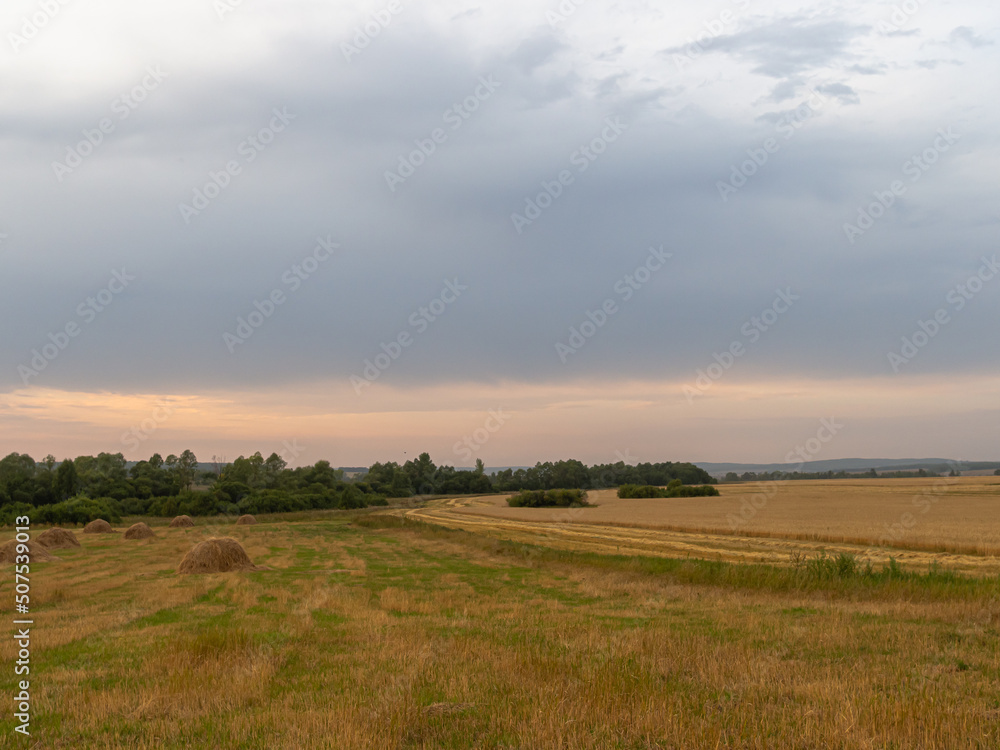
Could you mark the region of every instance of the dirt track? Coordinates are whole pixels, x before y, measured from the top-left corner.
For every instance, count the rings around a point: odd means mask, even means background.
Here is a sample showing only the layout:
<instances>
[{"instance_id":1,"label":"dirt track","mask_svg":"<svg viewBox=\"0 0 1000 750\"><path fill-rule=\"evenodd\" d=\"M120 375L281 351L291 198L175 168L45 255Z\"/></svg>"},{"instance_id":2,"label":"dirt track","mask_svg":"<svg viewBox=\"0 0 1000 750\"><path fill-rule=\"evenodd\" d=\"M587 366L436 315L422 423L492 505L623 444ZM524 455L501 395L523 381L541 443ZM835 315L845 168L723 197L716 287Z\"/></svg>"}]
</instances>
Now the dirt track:
<instances>
[{"instance_id":1,"label":"dirt track","mask_svg":"<svg viewBox=\"0 0 1000 750\"><path fill-rule=\"evenodd\" d=\"M436 500L419 509L397 511L393 513L446 527L456 528L510 540L556 548L618 554L781 564L791 564L797 559L814 557L822 553L836 555L842 552L853 554L861 561L870 561L877 567L887 562L890 556L908 569L926 569L933 561L948 569L984 575L1000 573L1000 558L996 557L883 548L865 545L779 538L755 537L587 523L579 520L579 513L569 509L553 514L553 508L545 509L545 521L531 521L500 518L488 514L498 500L493 497Z\"/></svg>"}]
</instances>

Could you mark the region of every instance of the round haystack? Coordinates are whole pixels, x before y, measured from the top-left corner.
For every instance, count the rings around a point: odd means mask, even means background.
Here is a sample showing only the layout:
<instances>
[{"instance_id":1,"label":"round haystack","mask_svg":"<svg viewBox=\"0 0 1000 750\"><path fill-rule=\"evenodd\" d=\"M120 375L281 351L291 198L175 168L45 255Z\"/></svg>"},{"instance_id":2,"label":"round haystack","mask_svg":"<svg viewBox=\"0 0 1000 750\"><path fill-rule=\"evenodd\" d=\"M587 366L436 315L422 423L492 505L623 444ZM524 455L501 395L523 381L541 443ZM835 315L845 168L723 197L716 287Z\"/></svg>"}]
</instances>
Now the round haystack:
<instances>
[{"instance_id":1,"label":"round haystack","mask_svg":"<svg viewBox=\"0 0 1000 750\"><path fill-rule=\"evenodd\" d=\"M47 549L59 549L79 547L81 546L74 533L57 527L53 527L39 534L35 541Z\"/></svg>"},{"instance_id":2,"label":"round haystack","mask_svg":"<svg viewBox=\"0 0 1000 750\"><path fill-rule=\"evenodd\" d=\"M169 527L173 528L184 527L193 527L194 523L190 516L186 515L179 515L170 522Z\"/></svg>"},{"instance_id":3,"label":"round haystack","mask_svg":"<svg viewBox=\"0 0 1000 750\"><path fill-rule=\"evenodd\" d=\"M239 517L236 522L237 525L253 525L257 524L256 518L252 515L247 514Z\"/></svg>"},{"instance_id":4,"label":"round haystack","mask_svg":"<svg viewBox=\"0 0 1000 750\"><path fill-rule=\"evenodd\" d=\"M27 541L28 555L31 563L51 561L58 560L59 558L49 553L45 547L35 541ZM16 563L18 542L15 540L11 540L0 547L0 562L7 563Z\"/></svg>"},{"instance_id":5,"label":"round haystack","mask_svg":"<svg viewBox=\"0 0 1000 750\"><path fill-rule=\"evenodd\" d=\"M124 534L124 539L145 539L154 538L155 534L149 526L143 522L138 522L130 527Z\"/></svg>"},{"instance_id":6,"label":"round haystack","mask_svg":"<svg viewBox=\"0 0 1000 750\"><path fill-rule=\"evenodd\" d=\"M184 574L214 573L262 569L255 566L244 549L237 540L230 538L211 538L193 546L184 557L180 564L178 572Z\"/></svg>"},{"instance_id":7,"label":"round haystack","mask_svg":"<svg viewBox=\"0 0 1000 750\"><path fill-rule=\"evenodd\" d=\"M83 529L83 533L88 534L106 534L117 533L108 522L102 519L96 519L87 524Z\"/></svg>"}]
</instances>

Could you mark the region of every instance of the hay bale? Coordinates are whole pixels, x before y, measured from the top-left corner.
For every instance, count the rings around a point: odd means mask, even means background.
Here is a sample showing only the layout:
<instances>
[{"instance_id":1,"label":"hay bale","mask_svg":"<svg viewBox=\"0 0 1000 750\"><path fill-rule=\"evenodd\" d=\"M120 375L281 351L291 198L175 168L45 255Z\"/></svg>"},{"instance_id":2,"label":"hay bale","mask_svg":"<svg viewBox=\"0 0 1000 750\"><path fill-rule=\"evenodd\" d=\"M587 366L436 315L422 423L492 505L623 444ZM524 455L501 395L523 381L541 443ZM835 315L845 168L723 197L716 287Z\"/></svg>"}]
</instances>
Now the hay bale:
<instances>
[{"instance_id":1,"label":"hay bale","mask_svg":"<svg viewBox=\"0 0 1000 750\"><path fill-rule=\"evenodd\" d=\"M230 538L211 538L193 546L184 557L180 564L178 572L184 574L213 573L265 569L255 566L244 549L237 540Z\"/></svg>"},{"instance_id":2,"label":"hay bale","mask_svg":"<svg viewBox=\"0 0 1000 750\"><path fill-rule=\"evenodd\" d=\"M31 563L53 561L60 559L49 553L45 547L35 541L28 541L26 544L28 548L28 554ZM16 563L18 541L14 540L10 540L0 548L0 562L7 563Z\"/></svg>"},{"instance_id":3,"label":"hay bale","mask_svg":"<svg viewBox=\"0 0 1000 750\"><path fill-rule=\"evenodd\" d=\"M239 517L236 522L237 525L253 525L258 524L254 516L247 514Z\"/></svg>"},{"instance_id":4,"label":"hay bale","mask_svg":"<svg viewBox=\"0 0 1000 750\"><path fill-rule=\"evenodd\" d=\"M83 533L88 534L106 534L117 533L108 522L102 519L96 519L87 524L83 529Z\"/></svg>"},{"instance_id":5,"label":"hay bale","mask_svg":"<svg viewBox=\"0 0 1000 750\"><path fill-rule=\"evenodd\" d=\"M194 523L190 516L186 515L179 515L170 522L169 527L174 528L193 527Z\"/></svg>"},{"instance_id":6,"label":"hay bale","mask_svg":"<svg viewBox=\"0 0 1000 750\"><path fill-rule=\"evenodd\" d=\"M35 541L47 549L61 549L79 547L81 546L74 533L57 527L53 527L39 534Z\"/></svg>"},{"instance_id":7,"label":"hay bale","mask_svg":"<svg viewBox=\"0 0 1000 750\"><path fill-rule=\"evenodd\" d=\"M124 534L124 539L146 539L153 538L156 536L150 527L143 522L138 522L130 527Z\"/></svg>"}]
</instances>

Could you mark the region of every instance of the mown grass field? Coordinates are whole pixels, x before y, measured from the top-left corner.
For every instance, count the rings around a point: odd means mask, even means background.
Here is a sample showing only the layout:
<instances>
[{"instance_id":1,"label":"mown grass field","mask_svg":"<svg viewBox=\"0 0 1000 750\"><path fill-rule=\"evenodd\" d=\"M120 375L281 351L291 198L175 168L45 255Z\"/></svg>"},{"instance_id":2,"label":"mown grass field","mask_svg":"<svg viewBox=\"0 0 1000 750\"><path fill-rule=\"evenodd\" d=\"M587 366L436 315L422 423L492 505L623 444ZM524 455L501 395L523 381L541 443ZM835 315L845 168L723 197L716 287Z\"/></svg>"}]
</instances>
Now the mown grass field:
<instances>
[{"instance_id":1,"label":"mown grass field","mask_svg":"<svg viewBox=\"0 0 1000 750\"><path fill-rule=\"evenodd\" d=\"M31 743L15 735L9 710L0 715L0 746L52 748L833 748L997 748L1000 742L1000 579L876 570L868 574L833 561L778 567L660 558L607 556L518 544L385 516L321 513L245 527L155 528L158 538L144 542L79 535L83 549L58 551L61 561L33 566L34 611L32 689L35 711ZM175 568L192 543L220 530L241 540L254 561L272 571L180 577ZM2 639L4 692L13 688L12 642ZM7 566L0 597L12 601L12 566Z\"/></svg>"}]
</instances>

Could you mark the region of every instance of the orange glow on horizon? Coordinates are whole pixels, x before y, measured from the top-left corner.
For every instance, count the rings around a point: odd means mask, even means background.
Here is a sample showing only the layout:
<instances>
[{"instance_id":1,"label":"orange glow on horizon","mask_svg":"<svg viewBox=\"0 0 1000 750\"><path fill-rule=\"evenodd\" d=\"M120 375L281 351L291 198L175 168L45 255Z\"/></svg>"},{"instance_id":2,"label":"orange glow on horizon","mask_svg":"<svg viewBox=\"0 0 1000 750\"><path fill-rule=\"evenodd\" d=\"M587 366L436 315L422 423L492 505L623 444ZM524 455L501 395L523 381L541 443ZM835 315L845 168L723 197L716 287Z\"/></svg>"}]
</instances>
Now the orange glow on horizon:
<instances>
[{"instance_id":1,"label":"orange glow on horizon","mask_svg":"<svg viewBox=\"0 0 1000 750\"><path fill-rule=\"evenodd\" d=\"M926 423L1000 410L1000 394L996 377L969 377L942 389L938 379L898 378L750 382L720 381L690 401L683 392L684 383L639 381L580 381L558 384L501 383L488 385L464 383L402 389L379 383L358 396L338 382L241 392L154 395L81 392L31 388L0 394L0 423L5 424L3 452L84 454L122 451L130 461L159 452L164 455L192 447L203 461L214 455L278 451L284 440L298 441L310 449L293 463L311 463L323 457L341 465L367 465L376 460L403 460L403 454L430 449L437 463L468 465L455 445L478 430L481 438L490 409L505 414L504 425L474 452L492 465L517 464L574 456L593 462L613 461L617 453L631 450L638 460L780 461L797 430L822 417L889 424ZM906 443L869 448L882 457L909 454L920 444L915 435L899 435ZM856 449L832 447L828 459L863 453L857 436L843 443ZM992 437L981 453L988 455L997 441Z\"/></svg>"}]
</instances>

